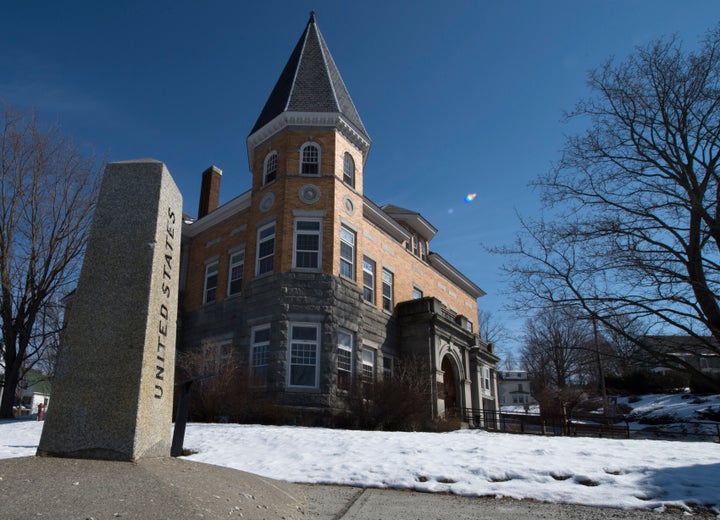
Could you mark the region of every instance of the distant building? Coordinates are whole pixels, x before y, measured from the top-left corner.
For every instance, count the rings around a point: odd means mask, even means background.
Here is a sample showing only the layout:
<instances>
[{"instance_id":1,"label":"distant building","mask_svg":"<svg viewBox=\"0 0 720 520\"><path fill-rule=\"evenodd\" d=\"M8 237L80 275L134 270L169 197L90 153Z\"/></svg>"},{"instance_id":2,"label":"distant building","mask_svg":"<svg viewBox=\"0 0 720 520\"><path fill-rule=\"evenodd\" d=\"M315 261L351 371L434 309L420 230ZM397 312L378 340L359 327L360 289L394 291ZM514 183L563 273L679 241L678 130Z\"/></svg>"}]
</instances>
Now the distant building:
<instances>
[{"instance_id":1,"label":"distant building","mask_svg":"<svg viewBox=\"0 0 720 520\"><path fill-rule=\"evenodd\" d=\"M29 370L19 382L16 391L15 407L17 415L27 415L38 411L38 405L41 404L46 408L50 399L51 387L49 377L36 370ZM0 399L2 398L4 387L4 370L0 367Z\"/></svg>"},{"instance_id":2,"label":"distant building","mask_svg":"<svg viewBox=\"0 0 720 520\"><path fill-rule=\"evenodd\" d=\"M419 213L392 205L378 206L364 194L365 165L371 141L312 14L304 31L246 140L253 188L218 207L222 171L213 166L204 172L197 220L188 218L183 228L179 347L182 352L202 352L205 345L214 345L214 356L236 355L243 367L249 394L280 404L299 416L331 417L347 410L350 387L356 380L368 385L393 376L399 363L413 359L422 363L432 393L427 413L435 418L467 409L497 410L496 358L492 345L476 334L477 300L485 292L430 247L437 229Z\"/></svg>"},{"instance_id":3,"label":"distant building","mask_svg":"<svg viewBox=\"0 0 720 520\"><path fill-rule=\"evenodd\" d=\"M644 368L659 372L666 372L677 369L683 370L681 361L704 373L720 376L720 355L718 355L717 343L715 339L709 336L705 337L695 337L683 335L655 335L643 337L640 341L649 349L655 352L664 359L662 363L657 358L652 358L643 351L638 352L636 362L639 368Z\"/></svg>"},{"instance_id":4,"label":"distant building","mask_svg":"<svg viewBox=\"0 0 720 520\"><path fill-rule=\"evenodd\" d=\"M527 372L522 370L512 370L508 371L499 371L499 381L498 385L499 393L499 403L501 407L506 406L511 406L536 405L537 401L532 396L530 388L530 383Z\"/></svg>"}]
</instances>

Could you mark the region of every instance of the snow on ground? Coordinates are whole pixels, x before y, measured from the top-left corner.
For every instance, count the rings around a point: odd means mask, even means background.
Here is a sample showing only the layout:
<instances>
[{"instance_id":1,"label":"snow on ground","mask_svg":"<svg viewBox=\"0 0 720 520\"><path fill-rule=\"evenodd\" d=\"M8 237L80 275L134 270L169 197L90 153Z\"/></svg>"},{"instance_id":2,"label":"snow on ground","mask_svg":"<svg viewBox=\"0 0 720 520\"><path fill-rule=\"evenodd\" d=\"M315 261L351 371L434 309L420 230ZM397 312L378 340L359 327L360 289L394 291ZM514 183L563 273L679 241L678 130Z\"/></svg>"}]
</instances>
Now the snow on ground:
<instances>
[{"instance_id":1,"label":"snow on ground","mask_svg":"<svg viewBox=\"0 0 720 520\"><path fill-rule=\"evenodd\" d=\"M620 398L619 402L627 404L632 407L631 417L648 419L673 418L679 422L696 421L707 421L707 415L715 413L720 415L720 395L701 396L685 393L680 394L658 395L645 395L634 399Z\"/></svg>"},{"instance_id":2,"label":"snow on ground","mask_svg":"<svg viewBox=\"0 0 720 520\"><path fill-rule=\"evenodd\" d=\"M442 433L375 432L311 428L224 424L188 424L184 447L197 452L188 459L233 468L277 479L300 483L340 484L367 487L401 488L435 492L448 492L468 496L493 496L625 508L661 509L670 505L688 508L697 505L711 507L720 515L720 444L708 442L691 442L526 436L470 430ZM34 456L43 423L24 421L0 421L0 458Z\"/></svg>"}]
</instances>

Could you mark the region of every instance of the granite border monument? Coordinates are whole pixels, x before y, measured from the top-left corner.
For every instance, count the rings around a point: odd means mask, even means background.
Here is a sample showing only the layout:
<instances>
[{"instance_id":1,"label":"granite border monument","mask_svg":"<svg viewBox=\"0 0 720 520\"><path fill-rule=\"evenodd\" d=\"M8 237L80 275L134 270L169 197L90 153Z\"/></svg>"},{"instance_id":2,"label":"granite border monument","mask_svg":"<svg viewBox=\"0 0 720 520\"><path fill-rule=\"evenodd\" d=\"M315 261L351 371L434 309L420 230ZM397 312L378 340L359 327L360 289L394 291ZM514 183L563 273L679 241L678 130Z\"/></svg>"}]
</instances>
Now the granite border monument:
<instances>
[{"instance_id":1,"label":"granite border monument","mask_svg":"<svg viewBox=\"0 0 720 520\"><path fill-rule=\"evenodd\" d=\"M53 402L45 423L37 454L47 456L132 461L148 457L170 456L182 210L182 197L164 163L151 159L108 163L103 179L82 268L55 377Z\"/></svg>"}]
</instances>

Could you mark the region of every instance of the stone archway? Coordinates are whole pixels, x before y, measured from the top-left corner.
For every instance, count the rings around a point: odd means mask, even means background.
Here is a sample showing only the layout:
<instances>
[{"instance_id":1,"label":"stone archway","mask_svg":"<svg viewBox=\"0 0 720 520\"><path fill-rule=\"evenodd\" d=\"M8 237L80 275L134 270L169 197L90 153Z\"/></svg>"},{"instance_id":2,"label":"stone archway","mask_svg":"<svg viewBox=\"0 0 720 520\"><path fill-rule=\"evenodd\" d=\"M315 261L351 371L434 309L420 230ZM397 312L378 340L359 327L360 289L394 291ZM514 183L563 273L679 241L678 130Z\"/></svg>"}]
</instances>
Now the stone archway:
<instances>
[{"instance_id":1,"label":"stone archway","mask_svg":"<svg viewBox=\"0 0 720 520\"><path fill-rule=\"evenodd\" d=\"M447 355L442 358L441 369L443 373L443 395L438 396L444 401L445 414L453 414L459 412L460 405L457 368L454 361L451 356Z\"/></svg>"}]
</instances>

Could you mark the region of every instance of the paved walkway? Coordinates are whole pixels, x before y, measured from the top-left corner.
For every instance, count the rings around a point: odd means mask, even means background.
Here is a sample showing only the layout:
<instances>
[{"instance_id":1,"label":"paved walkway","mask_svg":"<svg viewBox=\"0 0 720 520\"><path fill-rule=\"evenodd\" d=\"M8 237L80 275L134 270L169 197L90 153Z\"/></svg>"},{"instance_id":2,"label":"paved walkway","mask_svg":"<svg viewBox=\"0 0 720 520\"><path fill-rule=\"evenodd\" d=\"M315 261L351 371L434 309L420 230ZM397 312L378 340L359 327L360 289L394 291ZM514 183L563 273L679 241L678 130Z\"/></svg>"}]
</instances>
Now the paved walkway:
<instances>
[{"instance_id":1,"label":"paved walkway","mask_svg":"<svg viewBox=\"0 0 720 520\"><path fill-rule=\"evenodd\" d=\"M610 519L665 519L684 518L679 511L662 514L639 511L626 511L503 499L461 497L452 495L338 486L300 485L281 482L226 468L179 459L146 459L137 463L34 457L0 460L0 520L50 519L57 520L184 520L194 519L215 520L233 518L251 519L318 520L418 520L447 519L502 520L559 519L563 520Z\"/></svg>"},{"instance_id":2,"label":"paved walkway","mask_svg":"<svg viewBox=\"0 0 720 520\"><path fill-rule=\"evenodd\" d=\"M565 520L613 519L658 520L687 519L680 510L661 514L645 511L633 511L562 504L539 503L534 501L490 498L474 498L443 494L377 489L366 489L338 486L305 486L305 492L308 502L308 520L433 520L437 519L466 520L533 520L542 519ZM716 518L708 513L707 518Z\"/></svg>"}]
</instances>

